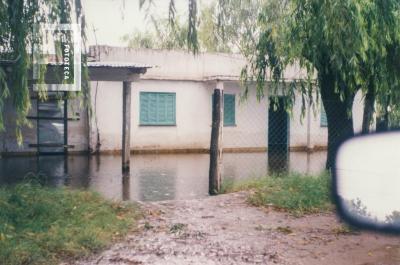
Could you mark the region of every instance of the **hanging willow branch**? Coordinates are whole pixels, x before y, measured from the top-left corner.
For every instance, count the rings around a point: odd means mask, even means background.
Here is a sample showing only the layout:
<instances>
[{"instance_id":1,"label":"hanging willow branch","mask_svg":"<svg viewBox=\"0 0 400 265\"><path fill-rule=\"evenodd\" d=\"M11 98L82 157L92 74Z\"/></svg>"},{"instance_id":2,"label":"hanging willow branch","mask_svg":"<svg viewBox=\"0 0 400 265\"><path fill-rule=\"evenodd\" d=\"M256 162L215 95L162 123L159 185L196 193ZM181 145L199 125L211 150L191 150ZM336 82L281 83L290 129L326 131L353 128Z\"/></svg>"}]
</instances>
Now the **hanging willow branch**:
<instances>
[{"instance_id":1,"label":"hanging willow branch","mask_svg":"<svg viewBox=\"0 0 400 265\"><path fill-rule=\"evenodd\" d=\"M188 49L192 51L195 55L199 50L199 45L197 31L198 17L197 0L188 0L188 24L187 33L187 45ZM169 0L169 13L168 22L173 29L176 23L176 17L177 19L176 13L175 0ZM146 16L150 12L150 8L154 0L139 0L139 8L143 9L144 7L146 10Z\"/></svg>"},{"instance_id":2,"label":"hanging willow branch","mask_svg":"<svg viewBox=\"0 0 400 265\"><path fill-rule=\"evenodd\" d=\"M198 53L199 47L197 35L197 4L196 0L189 0L189 8L188 29L188 37L187 35L188 43L188 48L192 50L194 53Z\"/></svg>"},{"instance_id":3,"label":"hanging willow branch","mask_svg":"<svg viewBox=\"0 0 400 265\"><path fill-rule=\"evenodd\" d=\"M39 48L42 44L40 40L43 36L38 36L33 29L34 26L43 23L51 24L62 23L70 23L73 21L81 23L84 28L84 17L83 17L81 0L38 0L34 1L18 0L0 0L0 61L7 61L14 60L12 64L8 65L6 70L0 67L0 131L5 130L3 118L5 104L4 103L6 99L10 98L17 115L16 120L16 133L19 144L22 142L21 128L30 124L26 118L31 106L28 84L28 73L32 68L32 47L36 44ZM88 94L87 80L83 80L83 89L82 93ZM39 78L43 80L45 72L41 71ZM42 34L39 30L38 35Z\"/></svg>"}]
</instances>

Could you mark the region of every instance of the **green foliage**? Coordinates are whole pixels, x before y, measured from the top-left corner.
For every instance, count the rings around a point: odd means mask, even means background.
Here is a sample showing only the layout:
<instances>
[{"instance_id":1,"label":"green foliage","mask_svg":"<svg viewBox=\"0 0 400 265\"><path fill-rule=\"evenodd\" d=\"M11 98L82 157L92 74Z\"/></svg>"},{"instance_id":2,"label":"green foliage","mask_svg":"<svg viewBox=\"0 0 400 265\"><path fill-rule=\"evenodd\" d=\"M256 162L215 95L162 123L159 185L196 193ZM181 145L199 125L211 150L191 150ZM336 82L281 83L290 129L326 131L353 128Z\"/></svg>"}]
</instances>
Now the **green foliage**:
<instances>
[{"instance_id":1,"label":"green foliage","mask_svg":"<svg viewBox=\"0 0 400 265\"><path fill-rule=\"evenodd\" d=\"M333 76L334 89L344 101L348 93L353 93L360 89L367 90L370 85L381 95L390 94L399 90L399 43L400 38L399 31L400 18L398 13L400 2L396 0L373 1L367 0L334 1L300 0L286 1L282 9L281 18L277 19L276 14L271 14L271 9L269 5L264 8L260 17L260 26L262 30L259 46L258 60L268 58L266 65L270 67L275 81L284 79L282 72L285 67L294 63L298 63L307 69L310 75L314 74L315 69L318 73L320 82L323 75L329 74ZM255 69L261 70L265 67L263 63L255 65ZM261 47L272 47L263 51Z\"/></svg>"},{"instance_id":2,"label":"green foliage","mask_svg":"<svg viewBox=\"0 0 400 265\"><path fill-rule=\"evenodd\" d=\"M249 59L250 63L242 72L242 81L257 81L257 97L262 98L269 78L276 82L269 83L269 89L287 97L286 110L290 110L294 103L295 89L302 93L303 115L307 96L312 105L314 93L318 101L319 91L314 84L315 74L318 74L317 82L323 87L322 81L327 79L332 84L329 90L339 95L342 101L350 101L347 108L350 108L355 92L361 89L366 92L371 87L377 94L377 102L385 108L398 108L400 63L400 2L396 0L375 1L371 0L328 1L310 0L288 0L282 1L218 0L217 4L212 4L199 19L199 25L203 23L206 34L203 38L203 49L212 50L223 42L231 51L234 46ZM197 51L198 46L197 33L197 0L188 0L189 12L187 45ZM295 63L307 70L307 78L303 80L294 80L287 86L283 70ZM174 0L170 0L170 17L171 25L175 20L175 8ZM141 6L145 3L151 4L153 0L141 0ZM248 88L245 92L247 96Z\"/></svg>"},{"instance_id":3,"label":"green foliage","mask_svg":"<svg viewBox=\"0 0 400 265\"><path fill-rule=\"evenodd\" d=\"M221 186L221 190L220 193L222 194L227 193L236 192L244 190L249 190L256 189L263 186L265 183L267 177L263 178L253 178L237 181L236 181L232 179L224 179Z\"/></svg>"},{"instance_id":4,"label":"green foliage","mask_svg":"<svg viewBox=\"0 0 400 265\"><path fill-rule=\"evenodd\" d=\"M253 55L256 48L257 41L259 34L258 20L260 11L263 5L271 1L263 0L219 0L217 4L214 8L214 16L216 17L217 33L220 43L227 43L231 50L237 51L246 56L250 56Z\"/></svg>"},{"instance_id":5,"label":"green foliage","mask_svg":"<svg viewBox=\"0 0 400 265\"><path fill-rule=\"evenodd\" d=\"M212 52L233 52L233 47L229 41L223 41L219 32L217 24L218 23L217 14L217 8L215 3L212 3L208 6L204 6L201 8L201 12L199 20L198 30L198 34L200 49L201 51Z\"/></svg>"},{"instance_id":6,"label":"green foliage","mask_svg":"<svg viewBox=\"0 0 400 265\"><path fill-rule=\"evenodd\" d=\"M188 49L186 37L187 33L187 28L183 23L175 22L172 24L168 23L168 19L157 19L153 18L153 31L147 31L144 33L136 31L131 34L124 35L122 38L123 41L127 43L128 47L134 48L169 49Z\"/></svg>"},{"instance_id":7,"label":"green foliage","mask_svg":"<svg viewBox=\"0 0 400 265\"><path fill-rule=\"evenodd\" d=\"M189 0L188 2L189 6L188 11L188 28L187 41L189 50L192 50L195 54L199 49L198 39L197 32L197 25L196 27L197 21L197 1L193 0Z\"/></svg>"},{"instance_id":8,"label":"green foliage","mask_svg":"<svg viewBox=\"0 0 400 265\"><path fill-rule=\"evenodd\" d=\"M167 20L166 32L170 31L174 35L170 36L167 33L167 37L172 37L170 40L172 40L173 45L178 44L182 41L182 33L185 33L184 44L185 47L190 50L194 53L198 53L199 49L198 37L197 26L198 19L197 17L198 13L197 2L196 0L188 0L188 9L187 26L180 29L176 29L177 25L179 28L178 20L176 16L175 0L170 0L169 5L169 16ZM140 0L139 7L149 12L150 8L153 3L153 0ZM160 37L160 31L157 30L158 27L163 26L162 22L159 25L160 20L156 21L153 16L152 18L158 35L153 35L152 37L155 41L157 37ZM169 49L181 48L184 46L178 45L178 47L174 46ZM140 36L144 34L140 33L134 33L133 36L138 35ZM157 48L157 41L153 42L156 46L151 48ZM178 35L179 37L178 42L175 42ZM131 43L137 45L141 41L135 43ZM142 47L137 47L133 46L136 48L144 48ZM122 38L130 38L125 36Z\"/></svg>"},{"instance_id":9,"label":"green foliage","mask_svg":"<svg viewBox=\"0 0 400 265\"><path fill-rule=\"evenodd\" d=\"M195 52L199 51L216 52L240 52L244 54L249 54L254 47L257 34L257 24L258 12L264 0L243 0L215 1L201 7L199 17L198 15L197 4L195 0L189 0L189 17L188 22L182 22L181 17L177 16L174 8L170 8L168 19L151 18L155 29L155 33L144 33L138 32L122 37L129 47L139 48L184 49L191 50ZM170 0L170 6L174 7L174 0ZM143 1L150 5L151 0Z\"/></svg>"},{"instance_id":10,"label":"green foliage","mask_svg":"<svg viewBox=\"0 0 400 265\"><path fill-rule=\"evenodd\" d=\"M0 0L0 61L6 62L10 63L10 69L6 71L1 67L0 72L0 129L4 131L3 116L2 118L5 98L10 97L17 114L16 125L18 141L22 141L21 128L29 124L26 118L28 112L31 106L28 85L28 73L32 66L32 47L35 45L39 47L42 45L40 39L42 32L34 34L34 25L39 24L71 23L73 15L73 5L77 22L83 18L81 0L58 0L60 1L46 0L29 1L19 0ZM44 79L44 71L40 71L40 80ZM40 96L45 97L45 93L39 93ZM82 26L84 30L84 22Z\"/></svg>"},{"instance_id":11,"label":"green foliage","mask_svg":"<svg viewBox=\"0 0 400 265\"><path fill-rule=\"evenodd\" d=\"M12 187L0 187L0 259L2 264L16 265L23 264L56 264L62 260L86 256L105 247L111 242L127 232L135 226L135 220L140 216L135 205L124 205L106 201L98 195L91 192L79 191L73 191L66 189L59 189L42 187L38 185L25 183Z\"/></svg>"},{"instance_id":12,"label":"green foliage","mask_svg":"<svg viewBox=\"0 0 400 265\"><path fill-rule=\"evenodd\" d=\"M291 173L287 175L278 175L243 181L238 183L224 184L224 192L229 192L243 190L253 190L248 199L250 203L256 206L272 206L277 209L285 210L295 215L300 215L321 212L331 210L333 207L331 199L331 177L326 173L316 176L303 175Z\"/></svg>"},{"instance_id":13,"label":"green foliage","mask_svg":"<svg viewBox=\"0 0 400 265\"><path fill-rule=\"evenodd\" d=\"M155 40L155 36L149 32L144 33L138 32L134 32L133 34L125 35L122 37L122 41L126 42L128 47L135 48L155 49L158 44Z\"/></svg>"},{"instance_id":14,"label":"green foliage","mask_svg":"<svg viewBox=\"0 0 400 265\"><path fill-rule=\"evenodd\" d=\"M333 165L337 149L341 142L353 135L352 109L354 97L358 90L367 91L372 87L379 102L379 98L387 99L389 93L391 101L398 103L400 70L399 66L400 56L399 49L400 1L394 0L373 1L369 0L328 1L312 0L289 0L285 1L271 1L266 3L260 14L258 23L260 31L254 55L250 57L250 65L243 71L242 76L245 81L254 80L257 84L258 97L264 96L264 90L268 87L270 96L283 95L287 99L285 105L287 110L292 109L295 100L296 90L302 93L302 113L304 113L306 105L305 95L312 104L316 101L312 98L320 94L327 114L328 124L328 146L327 169ZM307 70L307 78L303 80L286 80L285 69L297 65ZM317 85L313 85L316 76Z\"/></svg>"}]
</instances>

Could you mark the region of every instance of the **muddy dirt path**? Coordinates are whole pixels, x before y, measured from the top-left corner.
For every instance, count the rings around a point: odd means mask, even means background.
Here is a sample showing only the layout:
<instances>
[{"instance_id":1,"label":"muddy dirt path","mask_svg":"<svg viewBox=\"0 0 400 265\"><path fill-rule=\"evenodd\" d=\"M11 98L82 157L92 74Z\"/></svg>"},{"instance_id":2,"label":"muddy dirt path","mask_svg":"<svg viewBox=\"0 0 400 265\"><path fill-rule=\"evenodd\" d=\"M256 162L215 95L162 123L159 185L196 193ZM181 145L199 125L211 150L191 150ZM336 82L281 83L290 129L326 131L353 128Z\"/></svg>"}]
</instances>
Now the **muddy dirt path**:
<instances>
[{"instance_id":1,"label":"muddy dirt path","mask_svg":"<svg viewBox=\"0 0 400 265\"><path fill-rule=\"evenodd\" d=\"M350 265L391 265L400 264L400 237L379 235L372 233L343 233L342 225L333 214L322 214L296 218L284 213L268 210L264 210L249 206L245 201L246 193L242 192L201 199L181 201L172 201L142 204L147 215L146 219L142 220L139 231L127 237L125 241L114 246L110 249L88 260L80 261L75 265L160 264L276 264L311 265L315 264Z\"/></svg>"}]
</instances>

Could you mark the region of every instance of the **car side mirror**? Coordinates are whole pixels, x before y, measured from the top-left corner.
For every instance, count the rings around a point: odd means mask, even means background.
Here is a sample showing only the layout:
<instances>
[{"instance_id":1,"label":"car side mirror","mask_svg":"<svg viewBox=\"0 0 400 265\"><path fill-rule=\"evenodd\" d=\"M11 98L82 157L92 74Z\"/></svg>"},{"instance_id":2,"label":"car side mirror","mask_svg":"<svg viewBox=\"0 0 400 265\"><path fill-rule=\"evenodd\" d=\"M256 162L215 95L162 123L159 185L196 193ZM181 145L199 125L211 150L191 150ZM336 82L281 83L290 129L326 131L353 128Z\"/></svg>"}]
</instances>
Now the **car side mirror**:
<instances>
[{"instance_id":1,"label":"car side mirror","mask_svg":"<svg viewBox=\"0 0 400 265\"><path fill-rule=\"evenodd\" d=\"M339 212L344 219L353 225L363 228L382 231L395 232L400 232L400 131L377 133L363 136L359 136L352 138L341 145L337 153L335 165L333 171L335 197Z\"/></svg>"}]
</instances>

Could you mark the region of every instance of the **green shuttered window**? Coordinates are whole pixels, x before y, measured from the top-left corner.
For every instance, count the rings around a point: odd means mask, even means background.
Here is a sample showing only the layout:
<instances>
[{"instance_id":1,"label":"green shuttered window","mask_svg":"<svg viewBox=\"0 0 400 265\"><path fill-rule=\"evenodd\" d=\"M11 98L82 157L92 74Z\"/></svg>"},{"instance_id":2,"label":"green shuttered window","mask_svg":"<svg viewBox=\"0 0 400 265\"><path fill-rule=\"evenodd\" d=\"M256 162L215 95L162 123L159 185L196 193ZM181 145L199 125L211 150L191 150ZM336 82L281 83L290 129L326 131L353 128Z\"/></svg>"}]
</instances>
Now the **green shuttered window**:
<instances>
[{"instance_id":1,"label":"green shuttered window","mask_svg":"<svg viewBox=\"0 0 400 265\"><path fill-rule=\"evenodd\" d=\"M152 92L140 92L140 125L176 125L176 93Z\"/></svg>"},{"instance_id":2,"label":"green shuttered window","mask_svg":"<svg viewBox=\"0 0 400 265\"><path fill-rule=\"evenodd\" d=\"M320 127L326 127L328 126L327 117L325 110L323 105L321 103L320 123Z\"/></svg>"},{"instance_id":3,"label":"green shuttered window","mask_svg":"<svg viewBox=\"0 0 400 265\"><path fill-rule=\"evenodd\" d=\"M224 94L224 126L236 126L235 115L235 95L233 94ZM211 102L213 101L213 95L212 98ZM211 103L212 106L213 108L213 106Z\"/></svg>"},{"instance_id":4,"label":"green shuttered window","mask_svg":"<svg viewBox=\"0 0 400 265\"><path fill-rule=\"evenodd\" d=\"M236 125L235 120L235 95L231 94L224 94L224 126L234 126Z\"/></svg>"}]
</instances>

